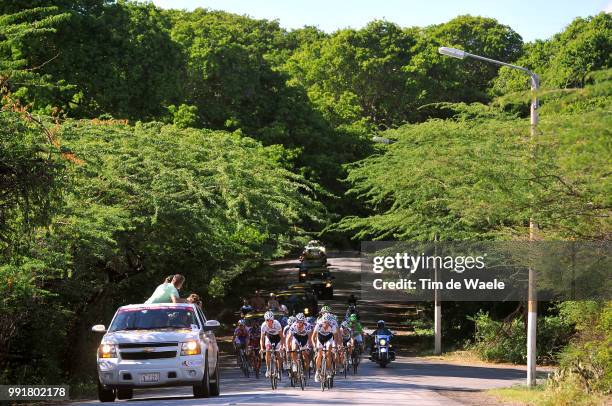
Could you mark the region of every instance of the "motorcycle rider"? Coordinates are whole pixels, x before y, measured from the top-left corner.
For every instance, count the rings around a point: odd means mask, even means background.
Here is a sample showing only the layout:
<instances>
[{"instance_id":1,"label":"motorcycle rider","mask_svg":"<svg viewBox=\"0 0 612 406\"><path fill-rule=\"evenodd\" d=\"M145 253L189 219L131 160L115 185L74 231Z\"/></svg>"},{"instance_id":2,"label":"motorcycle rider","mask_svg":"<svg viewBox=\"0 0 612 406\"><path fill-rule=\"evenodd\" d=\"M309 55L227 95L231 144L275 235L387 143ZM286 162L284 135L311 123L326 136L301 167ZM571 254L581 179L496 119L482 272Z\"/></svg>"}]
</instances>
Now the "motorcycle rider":
<instances>
[{"instance_id":1,"label":"motorcycle rider","mask_svg":"<svg viewBox=\"0 0 612 406\"><path fill-rule=\"evenodd\" d=\"M372 336L372 341L370 351L370 355L374 354L375 350L375 337L378 335L386 335L390 337L388 338L392 338L394 334L390 330L385 327L385 323L384 320L379 320L377 323L377 329L373 331L374 332L370 335ZM392 356L393 360L394 356ZM392 354L391 352L390 355Z\"/></svg>"},{"instance_id":2,"label":"motorcycle rider","mask_svg":"<svg viewBox=\"0 0 612 406\"><path fill-rule=\"evenodd\" d=\"M243 298L243 304L240 309L241 318L242 317L246 317L246 315L254 311L254 310L253 306L251 306L247 298Z\"/></svg>"},{"instance_id":3,"label":"motorcycle rider","mask_svg":"<svg viewBox=\"0 0 612 406\"><path fill-rule=\"evenodd\" d=\"M278 321L274 319L274 313L271 311L267 311L264 315L264 322L261 326L260 351L262 354L265 350L266 366L267 368L265 377L270 378L270 352L266 351L273 348L278 351L277 364L277 371L281 371L281 360L282 358L280 350L281 350L284 337L281 325Z\"/></svg>"}]
</instances>

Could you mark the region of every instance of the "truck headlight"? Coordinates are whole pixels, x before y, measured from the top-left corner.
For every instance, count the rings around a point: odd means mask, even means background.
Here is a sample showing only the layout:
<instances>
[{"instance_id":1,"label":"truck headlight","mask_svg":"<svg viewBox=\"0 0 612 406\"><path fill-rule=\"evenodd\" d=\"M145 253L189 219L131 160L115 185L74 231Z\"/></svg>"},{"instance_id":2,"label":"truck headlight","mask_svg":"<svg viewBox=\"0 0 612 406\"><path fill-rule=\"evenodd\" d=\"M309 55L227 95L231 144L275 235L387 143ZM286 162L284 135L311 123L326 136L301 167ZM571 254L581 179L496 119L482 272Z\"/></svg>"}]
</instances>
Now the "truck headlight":
<instances>
[{"instance_id":1,"label":"truck headlight","mask_svg":"<svg viewBox=\"0 0 612 406\"><path fill-rule=\"evenodd\" d=\"M301 272L300 277L306 277L306 273L302 273Z\"/></svg>"},{"instance_id":2,"label":"truck headlight","mask_svg":"<svg viewBox=\"0 0 612 406\"><path fill-rule=\"evenodd\" d=\"M201 349L199 343L196 341L193 340L181 343L181 354L179 355L183 356L196 355L201 353Z\"/></svg>"},{"instance_id":3,"label":"truck headlight","mask_svg":"<svg viewBox=\"0 0 612 406\"><path fill-rule=\"evenodd\" d=\"M326 288L330 288L332 287L332 283L331 282L327 282L325 285Z\"/></svg>"},{"instance_id":4,"label":"truck headlight","mask_svg":"<svg viewBox=\"0 0 612 406\"><path fill-rule=\"evenodd\" d=\"M308 315L309 313L309 308L304 308L304 315Z\"/></svg>"},{"instance_id":5,"label":"truck headlight","mask_svg":"<svg viewBox=\"0 0 612 406\"><path fill-rule=\"evenodd\" d=\"M101 358L117 358L117 347L115 344L111 344L101 343L98 349L98 357Z\"/></svg>"},{"instance_id":6,"label":"truck headlight","mask_svg":"<svg viewBox=\"0 0 612 406\"><path fill-rule=\"evenodd\" d=\"M388 342L384 339L380 339L379 341L379 345L381 346L385 346L387 343Z\"/></svg>"}]
</instances>

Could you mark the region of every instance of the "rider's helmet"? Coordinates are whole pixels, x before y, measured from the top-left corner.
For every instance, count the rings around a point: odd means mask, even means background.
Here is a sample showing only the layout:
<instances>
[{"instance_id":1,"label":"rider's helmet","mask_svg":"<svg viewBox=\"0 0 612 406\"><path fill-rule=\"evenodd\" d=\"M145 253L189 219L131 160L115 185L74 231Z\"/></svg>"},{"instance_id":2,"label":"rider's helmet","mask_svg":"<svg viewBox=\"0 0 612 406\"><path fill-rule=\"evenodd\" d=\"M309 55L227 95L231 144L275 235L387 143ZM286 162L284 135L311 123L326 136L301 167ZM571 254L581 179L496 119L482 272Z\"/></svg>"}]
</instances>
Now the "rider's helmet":
<instances>
[{"instance_id":1,"label":"rider's helmet","mask_svg":"<svg viewBox=\"0 0 612 406\"><path fill-rule=\"evenodd\" d=\"M325 305L321 308L320 312L323 313L331 313L331 309L330 306L326 305Z\"/></svg>"},{"instance_id":2,"label":"rider's helmet","mask_svg":"<svg viewBox=\"0 0 612 406\"><path fill-rule=\"evenodd\" d=\"M264 318L267 322L269 320L274 320L274 313L272 311L268 311L264 314Z\"/></svg>"},{"instance_id":3,"label":"rider's helmet","mask_svg":"<svg viewBox=\"0 0 612 406\"><path fill-rule=\"evenodd\" d=\"M287 321L287 325L291 325L296 321L296 317L292 316L290 316Z\"/></svg>"},{"instance_id":4,"label":"rider's helmet","mask_svg":"<svg viewBox=\"0 0 612 406\"><path fill-rule=\"evenodd\" d=\"M305 322L306 320L306 319L303 313L298 313L295 317L295 321L298 322Z\"/></svg>"},{"instance_id":5,"label":"rider's helmet","mask_svg":"<svg viewBox=\"0 0 612 406\"><path fill-rule=\"evenodd\" d=\"M351 314L349 317L349 321L351 322L355 322L358 321L358 318L356 314Z\"/></svg>"},{"instance_id":6,"label":"rider's helmet","mask_svg":"<svg viewBox=\"0 0 612 406\"><path fill-rule=\"evenodd\" d=\"M333 323L334 319L332 315L330 314L325 314L322 321L325 322L329 323Z\"/></svg>"},{"instance_id":7,"label":"rider's helmet","mask_svg":"<svg viewBox=\"0 0 612 406\"><path fill-rule=\"evenodd\" d=\"M384 320L380 320L377 322L377 326L379 329L383 329L385 327L385 323Z\"/></svg>"},{"instance_id":8,"label":"rider's helmet","mask_svg":"<svg viewBox=\"0 0 612 406\"><path fill-rule=\"evenodd\" d=\"M346 320L342 322L341 326L346 329L350 328L349 327L349 325L347 321Z\"/></svg>"},{"instance_id":9,"label":"rider's helmet","mask_svg":"<svg viewBox=\"0 0 612 406\"><path fill-rule=\"evenodd\" d=\"M316 318L312 316L311 316L306 319L306 321L310 324L315 324L316 322Z\"/></svg>"},{"instance_id":10,"label":"rider's helmet","mask_svg":"<svg viewBox=\"0 0 612 406\"><path fill-rule=\"evenodd\" d=\"M240 326L244 326L246 325L246 321L244 319L240 319L238 322L239 327Z\"/></svg>"}]
</instances>

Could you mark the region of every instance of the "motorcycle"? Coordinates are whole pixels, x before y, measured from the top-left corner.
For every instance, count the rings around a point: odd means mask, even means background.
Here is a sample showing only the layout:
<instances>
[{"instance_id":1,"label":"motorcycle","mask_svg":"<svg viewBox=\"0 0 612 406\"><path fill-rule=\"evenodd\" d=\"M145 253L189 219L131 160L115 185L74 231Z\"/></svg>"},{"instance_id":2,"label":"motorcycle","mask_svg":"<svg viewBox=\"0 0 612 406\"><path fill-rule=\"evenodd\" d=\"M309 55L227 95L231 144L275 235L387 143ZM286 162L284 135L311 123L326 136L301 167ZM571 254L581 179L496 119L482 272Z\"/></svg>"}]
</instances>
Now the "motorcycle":
<instances>
[{"instance_id":1,"label":"motorcycle","mask_svg":"<svg viewBox=\"0 0 612 406\"><path fill-rule=\"evenodd\" d=\"M390 342L392 336L384 334L376 334L373 336L374 344L374 349L371 354L371 360L378 363L384 369L391 361L395 360L395 353Z\"/></svg>"}]
</instances>

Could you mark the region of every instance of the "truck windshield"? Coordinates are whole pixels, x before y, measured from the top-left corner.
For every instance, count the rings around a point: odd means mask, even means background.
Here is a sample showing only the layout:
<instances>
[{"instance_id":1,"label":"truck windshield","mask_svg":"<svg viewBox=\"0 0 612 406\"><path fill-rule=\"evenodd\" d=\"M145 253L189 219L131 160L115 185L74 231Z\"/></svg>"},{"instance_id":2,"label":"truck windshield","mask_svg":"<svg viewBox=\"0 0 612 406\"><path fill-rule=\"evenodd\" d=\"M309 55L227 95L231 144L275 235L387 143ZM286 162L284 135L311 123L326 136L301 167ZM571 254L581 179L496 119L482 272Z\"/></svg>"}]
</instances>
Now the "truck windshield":
<instances>
[{"instance_id":1,"label":"truck windshield","mask_svg":"<svg viewBox=\"0 0 612 406\"><path fill-rule=\"evenodd\" d=\"M109 332L124 330L143 330L164 329L191 329L192 324L198 325L195 314L191 309L185 308L156 308L154 309L123 309L118 312L109 329Z\"/></svg>"}]
</instances>

